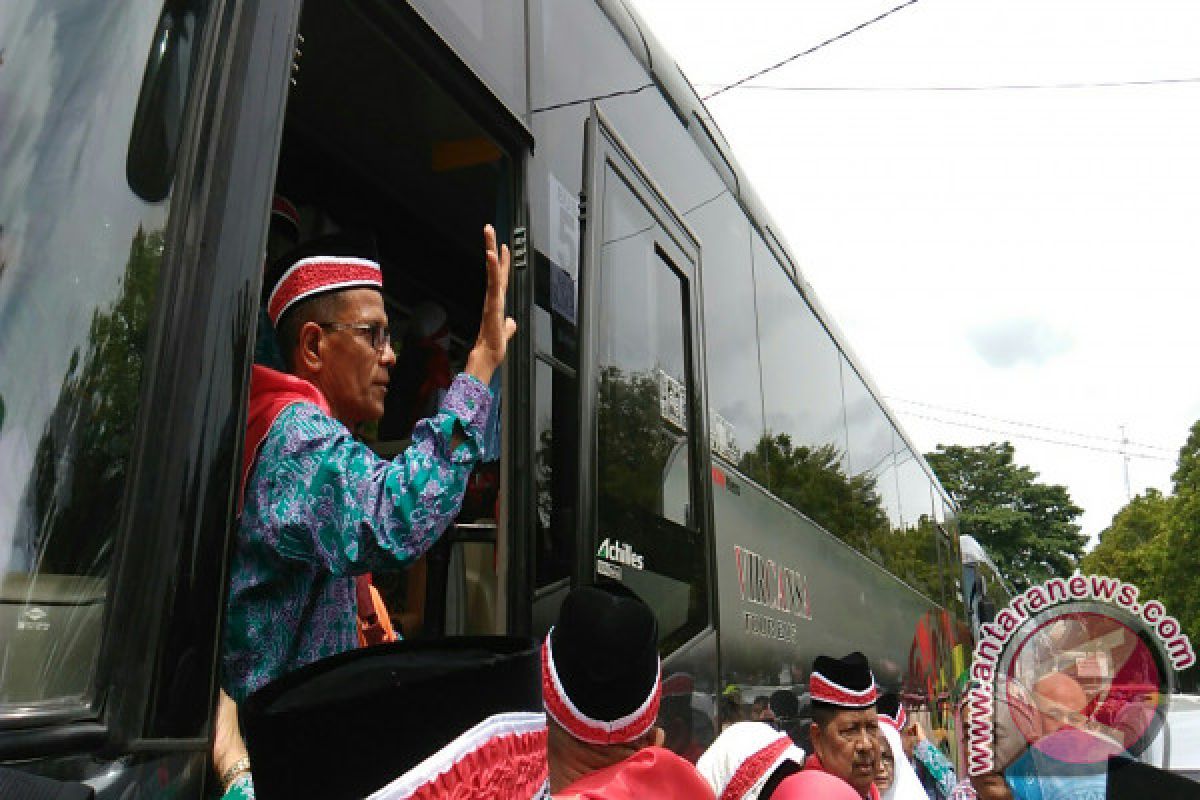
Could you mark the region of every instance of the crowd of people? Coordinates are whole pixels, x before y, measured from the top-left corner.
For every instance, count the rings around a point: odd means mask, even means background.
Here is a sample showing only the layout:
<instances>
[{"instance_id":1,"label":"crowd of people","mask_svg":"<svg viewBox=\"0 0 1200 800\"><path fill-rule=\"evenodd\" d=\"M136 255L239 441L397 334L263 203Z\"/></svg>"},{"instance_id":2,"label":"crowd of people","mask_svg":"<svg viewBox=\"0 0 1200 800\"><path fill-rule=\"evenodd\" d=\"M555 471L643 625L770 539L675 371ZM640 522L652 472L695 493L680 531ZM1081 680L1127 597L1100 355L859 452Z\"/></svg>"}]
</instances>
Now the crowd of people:
<instances>
[{"instance_id":1,"label":"crowd of people","mask_svg":"<svg viewBox=\"0 0 1200 800\"><path fill-rule=\"evenodd\" d=\"M273 257L266 284L259 358L252 371L239 507L223 632L214 764L226 800L256 797L255 762L288 765L278 752L284 737L263 735L272 694L310 679L328 684L330 662L372 691L401 692L400 673L415 663L420 682L439 670L434 643L403 643L372 582L370 573L408 569L437 541L461 509L467 481L485 449L484 428L493 398L489 386L517 326L504 314L510 259L490 225L483 232L487 287L477 338L462 372L452 378L444 359L427 387L436 399L412 428L410 446L391 460L376 455L355 433L384 416L391 368L396 365L379 261L343 240L319 238L300 246L297 236L274 237L271 242L292 248ZM366 746L360 738L336 762L346 771L371 752L373 774L396 775L372 797L547 797L584 800L631 798L950 800L1036 797L1021 780L1029 765L1017 760L1015 778L993 775L963 780L895 694L882 694L863 654L816 657L807 680L806 714L812 721L802 723L796 695L785 689L757 700L751 719L729 724L707 748L669 748L659 721L664 695L656 618L644 602L617 582L572 589L547 637L527 654L509 640L497 653L481 640L475 658L447 657L442 678L454 687L453 662L480 682L488 669L522 676L538 697L515 693L512 708L469 709L460 726L450 710L438 719L441 734L410 749ZM1078 705L1078 692L1060 678L1039 688L1062 717ZM294 207L278 198L273 216L285 233L300 226ZM429 314L420 335L432 345L445 334L445 315ZM294 780L287 769L275 769L256 790ZM284 717L283 732L302 734L303 717ZM398 713L396 727L429 725ZM331 693L336 698L361 687L351 686Z\"/></svg>"}]
</instances>

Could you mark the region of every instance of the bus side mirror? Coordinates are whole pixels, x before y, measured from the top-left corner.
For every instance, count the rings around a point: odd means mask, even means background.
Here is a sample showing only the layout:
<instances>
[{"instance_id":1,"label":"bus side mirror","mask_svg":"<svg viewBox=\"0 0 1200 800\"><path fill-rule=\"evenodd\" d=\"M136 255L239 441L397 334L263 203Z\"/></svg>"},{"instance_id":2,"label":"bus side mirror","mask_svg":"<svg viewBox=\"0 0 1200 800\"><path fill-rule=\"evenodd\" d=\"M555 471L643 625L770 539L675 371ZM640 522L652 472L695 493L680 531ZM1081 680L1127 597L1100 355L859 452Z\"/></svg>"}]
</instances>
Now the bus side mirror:
<instances>
[{"instance_id":1,"label":"bus side mirror","mask_svg":"<svg viewBox=\"0 0 1200 800\"><path fill-rule=\"evenodd\" d=\"M129 187L146 202L160 202L167 197L173 180L193 64L198 54L200 20L191 0L166 0L149 52L133 123L127 155L126 174Z\"/></svg>"}]
</instances>

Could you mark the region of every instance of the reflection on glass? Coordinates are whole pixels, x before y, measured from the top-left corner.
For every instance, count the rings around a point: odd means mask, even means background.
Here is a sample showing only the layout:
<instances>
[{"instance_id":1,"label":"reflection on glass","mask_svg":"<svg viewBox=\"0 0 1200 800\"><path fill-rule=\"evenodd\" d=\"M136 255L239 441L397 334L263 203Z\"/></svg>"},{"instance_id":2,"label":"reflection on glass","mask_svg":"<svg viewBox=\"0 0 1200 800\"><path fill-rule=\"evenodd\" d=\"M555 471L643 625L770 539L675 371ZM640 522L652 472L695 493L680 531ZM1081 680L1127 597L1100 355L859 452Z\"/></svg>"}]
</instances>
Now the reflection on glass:
<instances>
[{"instance_id":1,"label":"reflection on glass","mask_svg":"<svg viewBox=\"0 0 1200 800\"><path fill-rule=\"evenodd\" d=\"M575 518L575 497L577 481L577 389L575 376L556 369L541 360L536 362L535 381L536 493L537 519L536 586L543 587L570 576L574 556Z\"/></svg>"},{"instance_id":2,"label":"reflection on glass","mask_svg":"<svg viewBox=\"0 0 1200 800\"><path fill-rule=\"evenodd\" d=\"M686 442L688 436L682 283L654 246L657 222L615 174L610 172L605 194L603 265L597 284L601 334L597 340L598 388L598 454L600 491L683 525L687 524L687 494L668 498L663 490L672 483L668 467L684 476L688 474Z\"/></svg>"},{"instance_id":3,"label":"reflection on glass","mask_svg":"<svg viewBox=\"0 0 1200 800\"><path fill-rule=\"evenodd\" d=\"M763 396L767 431L742 458L739 466L748 475L769 488L771 492L844 541L861 550L869 552L872 531L888 525L878 490L878 474L872 469L854 469L847 455L847 438L842 389L842 358L836 345L760 238L754 237L754 268L762 365Z\"/></svg>"},{"instance_id":4,"label":"reflection on glass","mask_svg":"<svg viewBox=\"0 0 1200 800\"><path fill-rule=\"evenodd\" d=\"M620 176L609 168L604 176L603 234L592 302L597 311L596 361L597 365L597 572L631 587L657 611L663 652L670 652L707 623L706 563L704 541L692 518L688 412L690 376L685 346L685 284L661 246L667 240L660 226Z\"/></svg>"},{"instance_id":5,"label":"reflection on glass","mask_svg":"<svg viewBox=\"0 0 1200 800\"><path fill-rule=\"evenodd\" d=\"M135 110L164 3L140 0L123 3L31 0L0 5L0 47L4 52L0 88L0 159L6 173L0 189L0 384L7 412L0 434L0 458L7 476L0 484L0 626L11 633L0 638L0 705L79 701L88 693L99 637L114 538L120 517L149 330L163 252L166 204L146 202L132 190L126 175L127 161L139 161L132 149ZM161 195L169 185L169 173L159 172ZM177 116L160 116L160 121L178 125Z\"/></svg>"},{"instance_id":6,"label":"reflection on glass","mask_svg":"<svg viewBox=\"0 0 1200 800\"><path fill-rule=\"evenodd\" d=\"M749 223L736 202L726 193L686 215L688 223L704 231L704 266L705 340L710 412L710 442L713 452L737 464L743 452L754 447L763 432L762 406ZM721 436L722 422L727 423Z\"/></svg>"}]
</instances>

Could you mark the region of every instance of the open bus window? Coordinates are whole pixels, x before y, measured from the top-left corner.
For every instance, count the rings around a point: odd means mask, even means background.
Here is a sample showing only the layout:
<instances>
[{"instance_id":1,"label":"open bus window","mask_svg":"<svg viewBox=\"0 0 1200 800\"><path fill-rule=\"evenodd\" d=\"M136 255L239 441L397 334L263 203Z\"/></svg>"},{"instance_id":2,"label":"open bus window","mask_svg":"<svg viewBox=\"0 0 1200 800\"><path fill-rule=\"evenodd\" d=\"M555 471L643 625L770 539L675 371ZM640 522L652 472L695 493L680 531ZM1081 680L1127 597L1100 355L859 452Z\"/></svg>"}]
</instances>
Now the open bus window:
<instances>
[{"instance_id":1,"label":"open bus window","mask_svg":"<svg viewBox=\"0 0 1200 800\"><path fill-rule=\"evenodd\" d=\"M383 457L394 457L408 445L415 421L433 414L476 339L486 282L482 253L482 228L492 222L502 243L511 240L514 177L511 157L401 45L386 4L365 2L306 3L301 23L302 42L285 120L276 187L299 211L300 242L334 232L370 240L383 269L385 301L397 357L383 419L359 433ZM497 398L485 430L485 456L472 473L454 535L459 543L433 553L407 572L374 576L395 624L408 634L493 633L499 623L496 547L500 496L502 376L498 370L491 384Z\"/></svg>"},{"instance_id":2,"label":"open bus window","mask_svg":"<svg viewBox=\"0 0 1200 800\"><path fill-rule=\"evenodd\" d=\"M158 291L171 182L169 169L158 173L157 189L148 197L131 183L125 167L143 158L135 111L163 32L155 29L167 5L178 12L181 4L152 0L110 3L105 0L20 0L0 5L0 46L4 73L24 78L0 82L0 160L6 170L0 193L0 390L6 412L0 430L0 607L0 714L86 702L91 692L131 457L152 317ZM179 125L190 61L172 49L173 111L159 117L164 124ZM200 35L199 2L186 8L187 53Z\"/></svg>"}]
</instances>

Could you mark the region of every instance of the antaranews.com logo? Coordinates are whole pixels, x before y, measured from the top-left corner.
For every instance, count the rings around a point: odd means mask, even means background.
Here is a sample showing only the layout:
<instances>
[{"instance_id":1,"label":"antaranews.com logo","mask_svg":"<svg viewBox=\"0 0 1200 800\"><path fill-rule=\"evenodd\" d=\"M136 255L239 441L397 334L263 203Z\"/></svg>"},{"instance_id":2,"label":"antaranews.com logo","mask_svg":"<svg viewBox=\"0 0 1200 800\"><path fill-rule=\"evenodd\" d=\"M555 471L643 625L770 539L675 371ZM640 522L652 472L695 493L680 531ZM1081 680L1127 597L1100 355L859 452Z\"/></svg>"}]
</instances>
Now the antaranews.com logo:
<instances>
[{"instance_id":1,"label":"antaranews.com logo","mask_svg":"<svg viewBox=\"0 0 1200 800\"><path fill-rule=\"evenodd\" d=\"M1160 731L1177 674L1197 662L1192 646L1180 624L1157 599L1139 603L1139 588L1116 578L1078 575L1047 581L1018 595L992 622L982 625L970 673L975 682L967 700L967 771L975 777L1004 767L1010 751L997 758L997 750L1033 748L1053 762L1066 765L1098 765L1121 753L1137 758Z\"/></svg>"}]
</instances>

